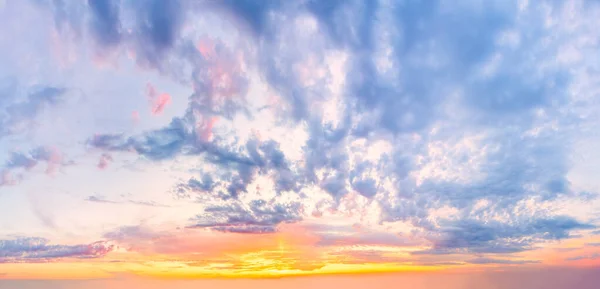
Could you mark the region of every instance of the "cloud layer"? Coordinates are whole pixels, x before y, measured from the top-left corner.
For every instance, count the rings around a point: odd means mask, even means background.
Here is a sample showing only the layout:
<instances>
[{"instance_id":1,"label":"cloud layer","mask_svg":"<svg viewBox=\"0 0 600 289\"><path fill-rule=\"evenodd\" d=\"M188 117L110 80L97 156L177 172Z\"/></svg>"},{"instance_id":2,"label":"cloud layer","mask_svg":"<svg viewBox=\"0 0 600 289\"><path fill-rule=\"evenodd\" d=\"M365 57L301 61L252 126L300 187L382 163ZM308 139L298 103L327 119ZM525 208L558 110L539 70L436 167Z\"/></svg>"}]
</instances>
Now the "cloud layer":
<instances>
[{"instance_id":1,"label":"cloud layer","mask_svg":"<svg viewBox=\"0 0 600 289\"><path fill-rule=\"evenodd\" d=\"M72 173L94 185L86 185L67 173L50 186L72 191L79 205L100 208L116 204L138 205L139 213L122 206L128 223L112 231L103 226L96 234L126 245L135 253L145 254L150 243L160 248L162 240L179 240L182 231L245 238L274 238L291 226L307 229L310 240L297 246L316 246L321 254L311 259L352 263L488 265L533 265L545 262L526 255L580 237L595 245L592 232L598 225L596 186L590 178L577 176L577 161L572 161L583 141L594 143L597 102L600 37L594 32L600 18L600 6L592 1L553 2L493 1L454 3L443 1L212 1L106 0L65 4L61 1L38 1L35 12L49 17L57 47L73 47L84 64L65 67L61 81L70 85L48 85L26 91L11 82L0 89L0 141L11 142L2 170L1 187L16 187L27 180L22 176L45 162L48 174L68 164L86 169ZM45 239L19 239L3 245L16 252L9 260L43 259L51 255L81 258L104 255L112 250L104 245L48 245ZM56 118L73 130L78 142L66 144L53 129L16 149L16 135L25 135L45 110L57 110L70 104L69 111ZM173 225L178 230L141 230L142 217ZM80 85L86 100L66 103L67 92ZM71 85L68 78L86 70L99 74ZM580 252L563 260L595 260L596 252ZM256 253L269 260L276 253L266 250ZM302 263L294 251L282 257ZM157 207L169 212L156 217L152 213ZM66 161L66 155L81 161Z\"/></svg>"},{"instance_id":2,"label":"cloud layer","mask_svg":"<svg viewBox=\"0 0 600 289\"><path fill-rule=\"evenodd\" d=\"M102 257L113 250L113 246L102 242L96 242L91 244L79 245L56 245L50 244L48 240L43 238L20 238L8 240L0 240L0 263L16 263L39 262L50 262L65 258L95 258Z\"/></svg>"}]
</instances>

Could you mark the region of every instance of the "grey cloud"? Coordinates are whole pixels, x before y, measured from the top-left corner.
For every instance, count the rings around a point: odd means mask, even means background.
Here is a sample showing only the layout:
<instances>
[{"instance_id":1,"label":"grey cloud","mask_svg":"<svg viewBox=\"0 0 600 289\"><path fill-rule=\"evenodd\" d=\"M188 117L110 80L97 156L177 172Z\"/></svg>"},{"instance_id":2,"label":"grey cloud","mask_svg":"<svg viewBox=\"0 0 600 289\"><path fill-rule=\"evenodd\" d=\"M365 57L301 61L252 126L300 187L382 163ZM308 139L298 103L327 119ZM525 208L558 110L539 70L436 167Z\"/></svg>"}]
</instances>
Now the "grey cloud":
<instances>
[{"instance_id":1,"label":"grey cloud","mask_svg":"<svg viewBox=\"0 0 600 289\"><path fill-rule=\"evenodd\" d=\"M595 254L588 255L584 255L568 258L565 260L570 261L589 260L595 260L599 258L600 258L600 254L598 253L593 253Z\"/></svg>"},{"instance_id":2,"label":"grey cloud","mask_svg":"<svg viewBox=\"0 0 600 289\"><path fill-rule=\"evenodd\" d=\"M64 88L45 86L32 87L25 96L21 96L15 83L4 88L0 89L0 96L3 100L0 103L0 138L10 135L18 134L23 132L33 124L33 120L45 109L60 104L64 101L64 94L68 91Z\"/></svg>"},{"instance_id":3,"label":"grey cloud","mask_svg":"<svg viewBox=\"0 0 600 289\"><path fill-rule=\"evenodd\" d=\"M128 200L127 203L144 206L153 207L169 207L169 206L152 201L146 201L132 200Z\"/></svg>"},{"instance_id":4,"label":"grey cloud","mask_svg":"<svg viewBox=\"0 0 600 289\"><path fill-rule=\"evenodd\" d=\"M377 188L375 179L370 178L366 178L368 179L360 180L352 182L352 188L357 191L362 195L368 198L372 198L377 192Z\"/></svg>"},{"instance_id":5,"label":"grey cloud","mask_svg":"<svg viewBox=\"0 0 600 289\"><path fill-rule=\"evenodd\" d=\"M84 12L83 1L75 1L77 2L60 0L33 0L32 2L42 8L47 9L52 13L56 30L65 33L73 33L78 39L81 35L81 29L84 17L83 18ZM104 1L96 1L100 3Z\"/></svg>"},{"instance_id":6,"label":"grey cloud","mask_svg":"<svg viewBox=\"0 0 600 289\"><path fill-rule=\"evenodd\" d=\"M482 257L481 257L465 261L471 264L499 264L514 265L533 264L540 263L540 261L538 260L518 260L498 259Z\"/></svg>"},{"instance_id":7,"label":"grey cloud","mask_svg":"<svg viewBox=\"0 0 600 289\"><path fill-rule=\"evenodd\" d=\"M345 195L348 192L346 188L346 178L342 174L338 173L337 174L325 178L321 186L325 190L335 198L338 199Z\"/></svg>"},{"instance_id":8,"label":"grey cloud","mask_svg":"<svg viewBox=\"0 0 600 289\"><path fill-rule=\"evenodd\" d=\"M370 246L396 246L409 247L422 245L418 241L412 240L407 236L400 234L389 232L379 232L371 231L366 228L362 228L358 229L347 226L316 225L308 226L309 229L320 237L318 245L323 246L365 245Z\"/></svg>"},{"instance_id":9,"label":"grey cloud","mask_svg":"<svg viewBox=\"0 0 600 289\"><path fill-rule=\"evenodd\" d=\"M138 63L144 66L162 69L163 63L161 59L166 56L176 42L186 10L184 6L189 1L172 0L174 1L144 0L125 1L117 0L87 1L72 2L59 0L50 1L40 1L40 7L47 9L53 16L58 31L66 35L73 30L78 37L85 23L81 20L88 18L88 28L98 46L97 48L101 51L107 48L113 48L119 45L125 45L135 49ZM125 16L134 16L134 23L128 22Z\"/></svg>"},{"instance_id":10,"label":"grey cloud","mask_svg":"<svg viewBox=\"0 0 600 289\"><path fill-rule=\"evenodd\" d=\"M64 258L97 258L102 257L113 250L113 246L102 242L98 242L82 245L51 245L47 239L39 238L19 238L8 240L0 240L0 263L17 263L40 262L50 262L53 260Z\"/></svg>"},{"instance_id":11,"label":"grey cloud","mask_svg":"<svg viewBox=\"0 0 600 289\"><path fill-rule=\"evenodd\" d=\"M185 16L182 2L178 0L169 1L153 0L138 0L131 2L137 18L138 39L137 48L140 54L144 57L146 62L153 66L159 66L161 63L161 58L165 56L165 52L173 47L177 39L180 28Z\"/></svg>"},{"instance_id":12,"label":"grey cloud","mask_svg":"<svg viewBox=\"0 0 600 289\"><path fill-rule=\"evenodd\" d=\"M41 146L31 150L27 153L21 152L12 152L4 165L4 169L2 171L2 181L0 181L0 186L16 184L19 180L23 179L23 173L37 166L42 162L46 164L46 173L51 174L61 167L73 163L64 159L64 155L54 147ZM17 173L17 179L11 177L12 173Z\"/></svg>"},{"instance_id":13,"label":"grey cloud","mask_svg":"<svg viewBox=\"0 0 600 289\"><path fill-rule=\"evenodd\" d=\"M520 16L515 1L488 1L471 5L448 5L441 1L414 1L385 3L373 1L307 1L302 4L243 2L232 1L215 4L252 30L256 39L256 63L262 76L291 108L282 117L285 122L307 124L309 139L305 145L303 165L289 163L275 142L259 143L255 140L226 146L216 135L212 140L204 139L195 126L211 117L231 118L236 113L247 113L239 102L230 100L224 105L217 105L214 97L225 92L243 96L247 91L247 79L238 71L230 73L237 90L216 91L210 80L210 61L198 53L191 43L177 39L178 23L167 15L182 13L174 5L155 15L153 4L138 14L150 24L141 24L152 57L172 48L179 61L192 64L192 76L174 77L185 83L193 83L195 88L185 115L174 119L168 126L131 137L110 134L100 135L89 141L92 146L106 150L133 151L151 160L162 160L189 154L202 155L219 169L210 179L192 179L176 188L180 194L205 192L216 199L230 202L234 205L208 209L208 215L218 219L197 225L225 231L271 231L282 220L296 220L295 213L283 213L286 217L275 218L269 213L258 213L237 203L237 199L257 175L274 171L278 191L300 191L304 186L317 185L338 200L348 192L347 184L362 195L378 202L383 210L382 222L408 221L432 238L435 248L428 253L444 253L460 251L510 253L531 249L538 242L568 238L571 231L590 227L572 219L548 216L541 212L531 212L533 216L527 220L510 213L524 200L546 201L573 194L566 176L568 170L567 153L569 135L560 129L573 118L562 109L570 79L563 69L543 64L556 56L545 40L553 31L545 31L544 22L533 8ZM311 102L331 95L326 80L310 85L301 82L293 67L309 55L322 63L326 53L341 48L348 53L349 74L343 89L343 115L338 126L324 122L321 115L308 108ZM483 177L466 180L427 178L418 183L412 175L435 160L427 158L429 144L436 141L450 142L470 134L485 133L476 150L486 151L479 169ZM350 169L347 147L351 141L359 139L373 140L384 135L393 137L393 152L375 164L364 162ZM306 10L315 16L326 34L307 37L289 32L288 19ZM393 182L395 192L377 191L374 179L360 177L361 169L374 168ZM446 206L457 209L457 221L438 224L428 211ZM473 207L478 200L490 201L488 212L509 215L506 223L486 222L490 219ZM506 47L497 41L503 33L515 28L524 30L519 47ZM484 76L479 70L497 55L501 55L496 70ZM380 50L388 51L389 71L382 71L378 64ZM532 134L528 132L555 121L558 129ZM220 57L227 58L232 54L217 42ZM459 164L468 163L469 155L456 155ZM317 179L318 170L326 170L325 179ZM162 28L152 24L168 21ZM280 13L290 17L271 17Z\"/></svg>"},{"instance_id":14,"label":"grey cloud","mask_svg":"<svg viewBox=\"0 0 600 289\"><path fill-rule=\"evenodd\" d=\"M282 6L282 1L280 0L265 1L243 0L225 0L223 1L209 2L208 6L214 9L223 11L227 14L242 27L248 28L256 37L269 37L269 12L273 11Z\"/></svg>"},{"instance_id":15,"label":"grey cloud","mask_svg":"<svg viewBox=\"0 0 600 289\"><path fill-rule=\"evenodd\" d=\"M557 240L569 238L570 231L581 229L587 229L595 227L593 225L581 223L570 217L561 216L544 219L536 219L512 225L490 221L485 223L468 220L462 220L446 224L440 228L437 235L430 238L434 246L432 250L418 252L418 254L444 254L469 252L476 253L513 253L532 249L537 242L551 240Z\"/></svg>"},{"instance_id":16,"label":"grey cloud","mask_svg":"<svg viewBox=\"0 0 600 289\"><path fill-rule=\"evenodd\" d=\"M124 226L118 228L115 230L108 232L104 234L104 238L111 240L122 242L126 241L137 240L151 240L162 236L161 234L150 230L148 228L141 226Z\"/></svg>"},{"instance_id":17,"label":"grey cloud","mask_svg":"<svg viewBox=\"0 0 600 289\"><path fill-rule=\"evenodd\" d=\"M192 178L190 179L187 184L183 184L181 185L190 190L195 191L209 192L212 191L215 186L215 183L213 179L210 175L206 174L204 174L201 180L196 180L198 179Z\"/></svg>"},{"instance_id":18,"label":"grey cloud","mask_svg":"<svg viewBox=\"0 0 600 289\"><path fill-rule=\"evenodd\" d=\"M128 200L120 200L118 201L106 199L104 196L95 195L91 195L84 199L85 201L97 203L114 204L130 204L143 206L156 207L169 207L169 206L162 204L157 203L153 201Z\"/></svg>"},{"instance_id":19,"label":"grey cloud","mask_svg":"<svg viewBox=\"0 0 600 289\"><path fill-rule=\"evenodd\" d=\"M312 13L322 24L330 37L337 45L359 51L364 50L368 51L373 49L375 39L373 33L373 26L377 19L376 11L379 5L379 1L352 1L335 0L331 1L306 1L306 9Z\"/></svg>"},{"instance_id":20,"label":"grey cloud","mask_svg":"<svg viewBox=\"0 0 600 289\"><path fill-rule=\"evenodd\" d=\"M90 196L86 198L85 201L99 203L117 204L118 202L107 200L103 197L99 196Z\"/></svg>"},{"instance_id":21,"label":"grey cloud","mask_svg":"<svg viewBox=\"0 0 600 289\"><path fill-rule=\"evenodd\" d=\"M193 228L207 228L218 231L237 233L251 233L255 234L276 232L278 224L296 222L301 220L301 203L292 203L288 204L278 203L270 204L263 200L253 200L246 206L238 202L225 206L213 206L205 209L205 214L196 216L193 220L196 223L188 227Z\"/></svg>"},{"instance_id":22,"label":"grey cloud","mask_svg":"<svg viewBox=\"0 0 600 289\"><path fill-rule=\"evenodd\" d=\"M387 255L383 252L378 250L362 250L358 251L350 250L342 251L331 253L329 255L339 260L341 259L344 264L357 264L380 263L407 263L411 261L405 257L391 256Z\"/></svg>"},{"instance_id":23,"label":"grey cloud","mask_svg":"<svg viewBox=\"0 0 600 289\"><path fill-rule=\"evenodd\" d=\"M105 46L111 46L119 44L121 37L120 4L120 0L104 0L100 1L92 0L88 0L88 5L91 11L92 16L91 29L98 43Z\"/></svg>"}]
</instances>

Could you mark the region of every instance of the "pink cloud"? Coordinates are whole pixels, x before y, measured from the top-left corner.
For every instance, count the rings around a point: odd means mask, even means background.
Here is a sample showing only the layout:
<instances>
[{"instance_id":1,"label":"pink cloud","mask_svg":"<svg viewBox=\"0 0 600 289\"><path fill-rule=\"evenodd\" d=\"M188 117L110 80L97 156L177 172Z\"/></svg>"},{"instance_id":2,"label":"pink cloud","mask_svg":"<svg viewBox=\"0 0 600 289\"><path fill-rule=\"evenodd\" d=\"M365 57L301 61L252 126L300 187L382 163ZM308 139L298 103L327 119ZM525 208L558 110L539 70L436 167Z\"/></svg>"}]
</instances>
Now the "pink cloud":
<instances>
[{"instance_id":1,"label":"pink cloud","mask_svg":"<svg viewBox=\"0 0 600 289\"><path fill-rule=\"evenodd\" d=\"M205 59L207 59L211 58L215 56L215 42L210 39L203 39L198 42L197 47L198 50Z\"/></svg>"},{"instance_id":2,"label":"pink cloud","mask_svg":"<svg viewBox=\"0 0 600 289\"><path fill-rule=\"evenodd\" d=\"M132 114L132 119L134 123L135 124L139 123L140 119L140 116L138 111L133 111Z\"/></svg>"},{"instance_id":3,"label":"pink cloud","mask_svg":"<svg viewBox=\"0 0 600 289\"><path fill-rule=\"evenodd\" d=\"M243 81L246 78L243 76L244 56L240 53L233 53L224 49L215 49L216 43L210 39L205 39L198 42L196 48L205 60L205 69L197 77L196 82L193 83L193 87L196 92L195 100L216 110L234 97L242 95L241 91L244 86Z\"/></svg>"},{"instance_id":4,"label":"pink cloud","mask_svg":"<svg viewBox=\"0 0 600 289\"><path fill-rule=\"evenodd\" d=\"M166 106L171 102L171 98L169 94L163 93L156 98L153 104L152 113L154 115L161 114Z\"/></svg>"},{"instance_id":5,"label":"pink cloud","mask_svg":"<svg viewBox=\"0 0 600 289\"><path fill-rule=\"evenodd\" d=\"M148 97L149 98L151 99L156 97L157 93L155 88L154 87L151 83L147 83L146 88L146 93Z\"/></svg>"},{"instance_id":6,"label":"pink cloud","mask_svg":"<svg viewBox=\"0 0 600 289\"><path fill-rule=\"evenodd\" d=\"M16 185L17 181L12 175L10 171L9 170L5 170L0 173L0 186L9 186Z\"/></svg>"},{"instance_id":7,"label":"pink cloud","mask_svg":"<svg viewBox=\"0 0 600 289\"><path fill-rule=\"evenodd\" d=\"M105 234L105 238L125 249L149 255L160 254L171 255L196 260L197 256L201 255L206 258L219 258L226 254L241 254L254 251L278 249L282 241L291 246L301 245L314 246L321 240L320 236L313 234L305 228L299 225L289 224L281 224L279 232L272 234L234 234L195 229L185 229L174 231L159 231L143 226L123 227L115 231Z\"/></svg>"},{"instance_id":8,"label":"pink cloud","mask_svg":"<svg viewBox=\"0 0 600 289\"><path fill-rule=\"evenodd\" d=\"M62 164L63 157L61 153L58 149L53 147L49 147L48 149L47 147L47 160L46 158L47 164L46 173L49 174L54 174L56 171Z\"/></svg>"},{"instance_id":9,"label":"pink cloud","mask_svg":"<svg viewBox=\"0 0 600 289\"><path fill-rule=\"evenodd\" d=\"M146 86L146 93L149 100L151 104L151 112L154 116L162 113L167 105L171 103L171 96L166 93L159 94L152 84L148 83Z\"/></svg>"},{"instance_id":10,"label":"pink cloud","mask_svg":"<svg viewBox=\"0 0 600 289\"><path fill-rule=\"evenodd\" d=\"M212 117L208 118L203 118L199 121L197 122L196 127L196 132L198 137L198 141L205 142L209 142L212 138L213 133L212 131L214 124L218 121L218 117Z\"/></svg>"},{"instance_id":11,"label":"pink cloud","mask_svg":"<svg viewBox=\"0 0 600 289\"><path fill-rule=\"evenodd\" d=\"M107 153L103 153L100 158L99 162L98 162L97 166L99 169L103 169L107 168L110 163L113 159L111 155Z\"/></svg>"}]
</instances>

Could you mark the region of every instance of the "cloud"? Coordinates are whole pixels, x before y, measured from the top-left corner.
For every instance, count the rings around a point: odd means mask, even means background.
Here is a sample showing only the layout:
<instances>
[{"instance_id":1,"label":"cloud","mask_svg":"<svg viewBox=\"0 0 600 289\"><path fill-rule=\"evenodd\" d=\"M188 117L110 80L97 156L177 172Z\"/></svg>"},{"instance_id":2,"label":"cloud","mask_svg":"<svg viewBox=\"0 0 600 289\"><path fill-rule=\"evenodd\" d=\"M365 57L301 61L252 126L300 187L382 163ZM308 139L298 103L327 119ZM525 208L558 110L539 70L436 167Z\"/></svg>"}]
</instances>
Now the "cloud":
<instances>
[{"instance_id":1,"label":"cloud","mask_svg":"<svg viewBox=\"0 0 600 289\"><path fill-rule=\"evenodd\" d=\"M121 34L120 9L120 0L96 1L86 1L92 14L92 19L90 25L91 29L96 41L101 45L106 46L113 46L119 44L122 36Z\"/></svg>"},{"instance_id":2,"label":"cloud","mask_svg":"<svg viewBox=\"0 0 600 289\"><path fill-rule=\"evenodd\" d=\"M38 166L40 162L46 163L45 174L52 175L63 166L70 164L71 162L65 160L64 154L60 152L57 148L49 146L42 146L34 149L27 153L19 152L12 152L6 162L2 171L2 181L0 185L14 185L23 179L23 173L27 172ZM16 177L12 176L16 173Z\"/></svg>"},{"instance_id":3,"label":"cloud","mask_svg":"<svg viewBox=\"0 0 600 289\"><path fill-rule=\"evenodd\" d=\"M538 260L517 260L499 259L480 257L479 258L471 259L472 260L467 260L467 263L474 264L499 264L514 265L533 264L540 263L540 261Z\"/></svg>"},{"instance_id":4,"label":"cloud","mask_svg":"<svg viewBox=\"0 0 600 289\"><path fill-rule=\"evenodd\" d=\"M156 91L154 87L149 83L148 82L146 89L146 93L149 100L151 104L151 112L153 115L157 115L162 113L165 108L171 101L171 97L170 95L165 93L159 94Z\"/></svg>"},{"instance_id":5,"label":"cloud","mask_svg":"<svg viewBox=\"0 0 600 289\"><path fill-rule=\"evenodd\" d=\"M414 200L399 200L411 210L400 210L395 203L382 203L385 222L420 218L425 226L428 210L446 203L466 213L471 210L475 200L487 199L496 203L499 211L513 207L519 202L532 196L550 199L570 192L565 176L564 151L556 136L551 134L523 137L523 133L530 129L534 110L540 108L554 110L554 100L560 100L562 89L551 84L564 85L559 72L547 70L548 77L524 82L522 74L538 74L536 64L521 60L523 55L499 45L495 40L505 29L520 24L515 22L513 5L482 4L485 9L478 10L466 6L445 7L440 3L415 3L390 7L390 16L380 5L352 2L327 5L310 2L306 8L327 28L329 39L309 34L307 40L314 40L311 52L322 58L329 45L350 50L350 68L345 89L351 93L343 102L347 110L337 127L324 122L321 115L311 112L306 106L313 100L311 91L328 92L325 85L305 85L296 74L286 72L305 59L303 53L293 49L277 50L278 41L299 40L273 37L259 48L262 55L268 55L262 72L271 86L281 93L293 110L290 119L308 121L309 140L306 144L304 166L301 173L281 180L282 188L296 190L316 184L337 200L347 194L350 187L366 197L373 198L379 192L374 178L357 178L362 170L385 166L385 170L393 172L396 189L416 196ZM221 146L218 138L207 137L213 122L188 111L184 117L174 118L170 125L162 129L151 131L139 137L122 138L114 145L95 144L110 150L133 150L142 155L155 160L171 158L180 154L206 154L208 160L222 168L238 173L223 180L227 185L227 196L235 199L244 192L255 174L262 171L291 172L284 166L268 165L261 153L266 154L268 148L257 147L253 141L242 144L243 150ZM477 125L466 129L490 131L480 146L495 146L496 150L483 157L486 178L465 184L450 180L427 178L419 185L406 175L418 173L422 166L411 165L417 157L430 154L424 143L451 138L452 126L433 136L426 132L446 113L433 109L434 96L441 94L451 94L443 88L460 85L459 89L463 94L458 100L468 114L477 118ZM376 128L387 130L398 137L400 146L415 148L404 150L397 159L382 160L377 165L365 162L363 168L349 168L348 142L377 132ZM271 31L263 30L263 24L274 20L266 18L272 13L288 13L281 3L238 11L224 3L225 9L253 28L258 38L267 33L275 36L286 32L287 26ZM216 98L202 95L216 95L213 78L200 74L195 76L197 93L190 97L190 108L193 112L198 102L214 107ZM481 78L476 70L497 52L505 54L507 66L520 65L518 70L506 70ZM406 72L400 76L382 72L375 62L378 45L389 45L392 65L403 63ZM390 30L391 35L397 36L380 43L375 43L380 23L370 20L375 13L385 14L381 18L397 25L401 31ZM509 130L486 124L489 118L512 124L510 116L521 116L529 120ZM182 191L207 190L213 187L191 181L180 186ZM465 31L449 37L438 28L451 24L455 31ZM422 143L407 140L401 136L410 133L421 135ZM430 65L417 60L431 56L439 65ZM425 45L430 38L441 42L440 47L429 47ZM506 87L505 96L491 94L486 91L497 91L499 87ZM355 38L345 37L343 31L359 31ZM437 75L442 75L435 85L426 80ZM324 169L329 171L317 180L316 171ZM423 20L426 26L420 34L416 28ZM207 58L208 54L196 51L197 57ZM453 120L458 127L467 125L459 120ZM361 119L352 118L353 114L367 116ZM343 21L353 16L361 21ZM194 125L199 123L202 130L193 130ZM536 46L535 38L525 40ZM546 170L536 170L536 166L544 166ZM504 250L524 249L518 246ZM547 88L557 92L550 95ZM516 99L519 94L527 97ZM461 13L469 16L461 19ZM531 191L523 187L535 187ZM449 13L441 12L448 7ZM283 64L277 65L269 59Z\"/></svg>"},{"instance_id":6,"label":"cloud","mask_svg":"<svg viewBox=\"0 0 600 289\"><path fill-rule=\"evenodd\" d=\"M433 244L433 248L430 250L416 252L415 254L430 254L473 253L514 253L532 249L534 245L541 241L550 240L558 240L569 238L570 231L578 229L587 229L595 227L588 224L581 223L570 217L562 216L557 216L549 219L535 219L527 222L523 222L516 225L509 225L497 222L489 222L484 223L467 220L461 220L457 222L452 222L441 228L437 235L430 238L430 240Z\"/></svg>"},{"instance_id":7,"label":"cloud","mask_svg":"<svg viewBox=\"0 0 600 289\"><path fill-rule=\"evenodd\" d=\"M26 154L19 152L13 152L8 160L5 165L5 168L13 170L16 169L24 169L28 170L33 168L37 166L39 162L46 162L47 166L46 173L52 173L56 170L58 166L64 164L63 157L60 151L53 147L39 147Z\"/></svg>"},{"instance_id":8,"label":"cloud","mask_svg":"<svg viewBox=\"0 0 600 289\"><path fill-rule=\"evenodd\" d=\"M177 40L182 23L185 17L183 2L178 0L173 1L147 0L130 1L130 7L136 14L137 23L134 28L134 36L135 41L133 45L137 51L138 57L138 62L145 66L160 67L162 60L168 50L172 48Z\"/></svg>"},{"instance_id":9,"label":"cloud","mask_svg":"<svg viewBox=\"0 0 600 289\"><path fill-rule=\"evenodd\" d=\"M89 244L81 245L52 245L47 239L33 237L29 238L20 238L8 240L0 240L0 263L18 263L41 262L49 262L65 258L97 258L102 257L113 250L113 246L101 241Z\"/></svg>"},{"instance_id":10,"label":"cloud","mask_svg":"<svg viewBox=\"0 0 600 289\"><path fill-rule=\"evenodd\" d=\"M126 226L118 228L114 231L109 232L103 235L105 238L113 240L122 241L126 239L134 238L145 239L151 239L160 236L160 234L151 231L143 227L139 226Z\"/></svg>"},{"instance_id":11,"label":"cloud","mask_svg":"<svg viewBox=\"0 0 600 289\"><path fill-rule=\"evenodd\" d=\"M61 33L63 37L74 33L76 39L80 39L81 34L87 30L92 35L95 45L96 52L103 56L108 55L108 52L131 50L136 58L137 63L143 67L161 69L163 65L162 60L168 53L174 45L186 15L185 10L190 3L178 0L172 1L146 0L124 1L118 0L96 1L83 1L75 3L65 2L61 0L44 2L39 7L46 9L53 15L57 33Z\"/></svg>"},{"instance_id":12,"label":"cloud","mask_svg":"<svg viewBox=\"0 0 600 289\"><path fill-rule=\"evenodd\" d=\"M284 204L280 203L270 204L262 200L253 200L249 204L245 204L238 202L225 206L215 206L209 207L204 210L204 215L199 215L194 219L195 223L188 228L208 228L217 231L236 233L260 234L265 233L272 233L277 230L277 226L283 223L289 223L296 222L301 220L301 207L299 203Z\"/></svg>"},{"instance_id":13,"label":"cloud","mask_svg":"<svg viewBox=\"0 0 600 289\"><path fill-rule=\"evenodd\" d=\"M106 199L105 197L97 195L92 195L94 196L89 196L83 200L96 203L113 204L130 204L143 206L154 207L169 207L169 206L157 203L153 201L128 200L121 200L117 201Z\"/></svg>"},{"instance_id":14,"label":"cloud","mask_svg":"<svg viewBox=\"0 0 600 289\"><path fill-rule=\"evenodd\" d=\"M109 163L112 162L113 159L111 155L107 153L103 153L100 157L97 167L100 169L104 169L108 167Z\"/></svg>"},{"instance_id":15,"label":"cloud","mask_svg":"<svg viewBox=\"0 0 600 289\"><path fill-rule=\"evenodd\" d=\"M569 258L565 259L568 261L572 261L589 260L595 260L599 258L600 258L600 254L596 253L588 255L583 255Z\"/></svg>"},{"instance_id":16,"label":"cloud","mask_svg":"<svg viewBox=\"0 0 600 289\"><path fill-rule=\"evenodd\" d=\"M318 243L319 246L374 246L397 247L410 247L423 245L419 240L414 240L406 235L393 232L373 230L366 228L355 228L347 226L315 225L311 225L306 228L321 238Z\"/></svg>"},{"instance_id":17,"label":"cloud","mask_svg":"<svg viewBox=\"0 0 600 289\"><path fill-rule=\"evenodd\" d=\"M362 264L385 263L394 263L398 264L411 262L412 261L404 256L395 256L391 254L377 250L343 250L329 254L332 257L343 260L344 264Z\"/></svg>"},{"instance_id":18,"label":"cloud","mask_svg":"<svg viewBox=\"0 0 600 289\"><path fill-rule=\"evenodd\" d=\"M64 96L67 90L64 88L49 86L39 86L30 88L28 92L23 96L20 92L16 83L10 83L5 86L0 88L0 97L3 99L0 102L0 138L8 136L22 133L34 126L36 117L47 108L58 105L64 102Z\"/></svg>"},{"instance_id":19,"label":"cloud","mask_svg":"<svg viewBox=\"0 0 600 289\"><path fill-rule=\"evenodd\" d=\"M120 203L118 202L107 200L103 197L99 196L90 196L86 198L85 201L100 203L116 204Z\"/></svg>"},{"instance_id":20,"label":"cloud","mask_svg":"<svg viewBox=\"0 0 600 289\"><path fill-rule=\"evenodd\" d=\"M282 1L278 0L264 2L260 2L249 0L242 0L240 1L230 0L209 3L209 7L224 11L228 15L242 27L247 28L255 37L268 36L267 33L270 27L269 23L269 13L277 8L282 6Z\"/></svg>"},{"instance_id":21,"label":"cloud","mask_svg":"<svg viewBox=\"0 0 600 289\"><path fill-rule=\"evenodd\" d=\"M223 1L195 5L177 1L132 1L117 9L117 1L89 5L94 16L89 25L100 45L116 43L136 48L138 63L193 88L185 114L173 118L168 125L131 135L106 132L90 138L88 145L106 152L131 152L154 162L189 156L201 156L202 164L215 169L175 185L175 195L206 202L206 209L191 221L190 227L241 233L274 233L280 224L302 221L305 207L330 206L332 211L365 218L374 214L375 223L410 225L414 235L428 241L433 248L415 254L511 253L534 249L540 243L570 238L576 230L592 229L592 225L547 209L552 203L577 195L567 176L570 169L569 154L580 120L571 90L575 82L574 68L558 62L557 48L573 39L559 25L547 20L544 8L520 7L516 1L474 3L450 5L442 1L409 1L404 3L377 1L267 1ZM300 128L308 137L299 146L299 156L291 157L282 137L265 138L242 136L235 123L259 121L263 111L274 110L272 125L280 129ZM207 12L234 19L222 28L242 32L232 37L239 41L223 41L180 32L189 17ZM277 105L254 108L260 94L251 90L255 81L277 96ZM272 181L274 196L260 196L250 186L262 178ZM171 97L162 97L150 86L153 112L160 113ZM125 33L121 10L134 11L131 32ZM347 208L343 202L356 194L360 211ZM389 149L374 152L368 148L383 142ZM294 194L294 202L285 202L284 193Z\"/></svg>"},{"instance_id":22,"label":"cloud","mask_svg":"<svg viewBox=\"0 0 600 289\"><path fill-rule=\"evenodd\" d=\"M18 182L18 180L14 178L10 171L8 170L4 170L1 172L0 185L1 186L9 186L16 185Z\"/></svg>"}]
</instances>

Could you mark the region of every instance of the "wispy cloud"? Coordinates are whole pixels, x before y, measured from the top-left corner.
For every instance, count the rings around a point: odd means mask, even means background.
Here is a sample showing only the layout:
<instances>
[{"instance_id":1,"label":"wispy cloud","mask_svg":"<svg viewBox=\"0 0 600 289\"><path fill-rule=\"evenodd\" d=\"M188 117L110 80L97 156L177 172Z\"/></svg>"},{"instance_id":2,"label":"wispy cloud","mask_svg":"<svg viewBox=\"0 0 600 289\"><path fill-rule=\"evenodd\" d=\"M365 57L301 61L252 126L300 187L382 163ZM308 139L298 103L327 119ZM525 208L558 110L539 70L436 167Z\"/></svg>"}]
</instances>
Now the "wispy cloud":
<instances>
[{"instance_id":1,"label":"wispy cloud","mask_svg":"<svg viewBox=\"0 0 600 289\"><path fill-rule=\"evenodd\" d=\"M64 258L95 258L102 257L113 250L113 246L102 242L98 242L82 245L52 245L47 239L31 237L33 238L20 238L8 240L0 240L0 263L16 263L39 262L50 262Z\"/></svg>"},{"instance_id":2,"label":"wispy cloud","mask_svg":"<svg viewBox=\"0 0 600 289\"><path fill-rule=\"evenodd\" d=\"M117 200L119 201L106 199L105 197L97 195L93 195L86 198L85 197L85 201L97 203L114 204L130 204L143 206L156 207L169 207L168 205L160 204L153 201L128 200Z\"/></svg>"}]
</instances>

